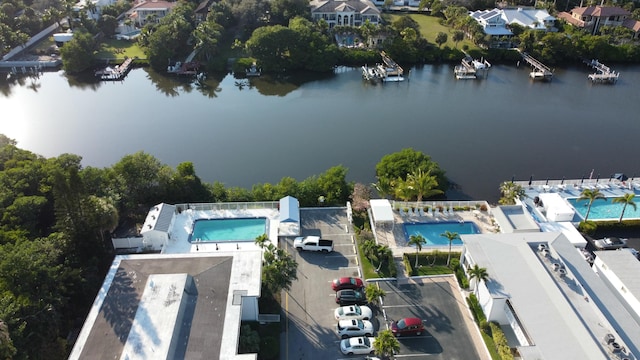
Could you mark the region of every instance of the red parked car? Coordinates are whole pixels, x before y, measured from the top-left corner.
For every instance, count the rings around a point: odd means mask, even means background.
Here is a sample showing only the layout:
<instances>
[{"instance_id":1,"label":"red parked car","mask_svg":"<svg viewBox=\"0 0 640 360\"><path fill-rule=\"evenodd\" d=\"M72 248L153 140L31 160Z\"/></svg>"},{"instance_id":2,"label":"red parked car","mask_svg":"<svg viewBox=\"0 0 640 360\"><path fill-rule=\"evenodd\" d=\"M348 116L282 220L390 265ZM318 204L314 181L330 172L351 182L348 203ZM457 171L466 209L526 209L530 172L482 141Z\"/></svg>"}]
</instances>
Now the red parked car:
<instances>
[{"instance_id":1,"label":"red parked car","mask_svg":"<svg viewBox=\"0 0 640 360\"><path fill-rule=\"evenodd\" d=\"M343 278L334 279L332 282L332 290L337 291L347 289L358 289L363 288L364 285L362 280L360 278L348 277L341 277Z\"/></svg>"},{"instance_id":2,"label":"red parked car","mask_svg":"<svg viewBox=\"0 0 640 360\"><path fill-rule=\"evenodd\" d=\"M410 335L421 335L424 331L424 326L421 319L417 318L404 318L397 321L393 321L391 324L391 331L396 337Z\"/></svg>"}]
</instances>

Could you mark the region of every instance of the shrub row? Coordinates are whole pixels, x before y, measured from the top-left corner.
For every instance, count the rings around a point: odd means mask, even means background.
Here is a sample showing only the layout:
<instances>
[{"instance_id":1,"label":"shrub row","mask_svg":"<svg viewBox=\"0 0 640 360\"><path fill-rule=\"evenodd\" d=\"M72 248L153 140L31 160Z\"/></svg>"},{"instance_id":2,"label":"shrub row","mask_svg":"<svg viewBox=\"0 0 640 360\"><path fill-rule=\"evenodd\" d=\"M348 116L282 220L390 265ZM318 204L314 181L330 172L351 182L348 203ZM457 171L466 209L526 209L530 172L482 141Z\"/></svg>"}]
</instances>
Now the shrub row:
<instances>
[{"instance_id":1,"label":"shrub row","mask_svg":"<svg viewBox=\"0 0 640 360\"><path fill-rule=\"evenodd\" d=\"M475 294L470 294L467 298L467 302L471 310L474 317L474 319L478 325L483 324L481 323L486 323L486 317L483 311Z\"/></svg>"},{"instance_id":2,"label":"shrub row","mask_svg":"<svg viewBox=\"0 0 640 360\"><path fill-rule=\"evenodd\" d=\"M464 289L468 289L469 287L469 282L462 268L459 263L457 263L454 269L455 271L455 275L458 281L460 287Z\"/></svg>"},{"instance_id":3,"label":"shrub row","mask_svg":"<svg viewBox=\"0 0 640 360\"><path fill-rule=\"evenodd\" d=\"M512 354L505 335L500 327L497 323L491 322L490 325L492 337L494 341L495 345L502 360L513 360L514 358Z\"/></svg>"}]
</instances>

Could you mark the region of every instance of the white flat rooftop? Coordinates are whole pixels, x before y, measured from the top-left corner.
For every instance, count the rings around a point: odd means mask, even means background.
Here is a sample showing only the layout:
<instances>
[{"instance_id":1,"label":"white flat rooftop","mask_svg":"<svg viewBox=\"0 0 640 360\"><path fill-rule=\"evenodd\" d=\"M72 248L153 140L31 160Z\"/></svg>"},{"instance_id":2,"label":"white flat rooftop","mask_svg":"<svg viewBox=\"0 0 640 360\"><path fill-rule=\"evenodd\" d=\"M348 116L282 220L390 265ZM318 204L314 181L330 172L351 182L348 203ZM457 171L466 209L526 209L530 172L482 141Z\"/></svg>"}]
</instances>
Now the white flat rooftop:
<instances>
[{"instance_id":1,"label":"white flat rooftop","mask_svg":"<svg viewBox=\"0 0 640 360\"><path fill-rule=\"evenodd\" d=\"M534 347L522 347L522 359L609 359L590 326L597 326L599 316L583 298L582 291L570 274L561 279L552 269L550 260L539 256L535 250L538 243L550 243L554 241L564 241L579 256L562 233L534 232L528 233L461 235L465 247L474 262L487 269L490 279L487 284L490 292L494 297L507 297ZM584 324L592 319L596 319L593 324ZM576 295L574 300L567 297ZM586 311L585 315L577 311ZM526 357L527 353L534 357Z\"/></svg>"}]
</instances>

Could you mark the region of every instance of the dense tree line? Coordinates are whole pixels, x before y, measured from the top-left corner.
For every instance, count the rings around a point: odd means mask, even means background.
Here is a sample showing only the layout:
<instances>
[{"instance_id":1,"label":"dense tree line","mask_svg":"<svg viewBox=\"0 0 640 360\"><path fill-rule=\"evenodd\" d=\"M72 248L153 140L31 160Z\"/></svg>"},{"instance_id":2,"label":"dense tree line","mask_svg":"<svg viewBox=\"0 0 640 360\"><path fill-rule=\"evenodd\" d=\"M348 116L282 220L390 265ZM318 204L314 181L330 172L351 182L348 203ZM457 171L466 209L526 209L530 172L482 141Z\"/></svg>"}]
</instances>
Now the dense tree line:
<instances>
[{"instance_id":1,"label":"dense tree line","mask_svg":"<svg viewBox=\"0 0 640 360\"><path fill-rule=\"evenodd\" d=\"M324 204L345 206L354 186L346 181L347 168L336 166L319 175L300 181L285 176L278 184L258 184L249 189L226 187L221 182L203 183L197 175L192 162L183 162L173 169L147 153L141 152L125 156L113 166L106 168L82 167L80 156L69 154L47 159L17 147L14 141L0 134L0 359L65 359L70 350L66 340L69 331L80 327L113 258L110 235L119 224L135 224L143 221L149 208L158 203L245 201L276 201L286 195L297 196L302 206L318 206L320 196L324 197Z\"/></svg>"}]
</instances>

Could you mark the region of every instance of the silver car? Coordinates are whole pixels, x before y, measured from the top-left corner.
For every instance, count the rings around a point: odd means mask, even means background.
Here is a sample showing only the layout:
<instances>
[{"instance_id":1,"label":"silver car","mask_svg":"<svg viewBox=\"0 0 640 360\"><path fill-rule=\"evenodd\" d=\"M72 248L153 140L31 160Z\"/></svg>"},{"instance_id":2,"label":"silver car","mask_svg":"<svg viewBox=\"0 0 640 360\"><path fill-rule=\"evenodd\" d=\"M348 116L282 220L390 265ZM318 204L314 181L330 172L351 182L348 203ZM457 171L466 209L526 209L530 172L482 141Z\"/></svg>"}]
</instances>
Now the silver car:
<instances>
[{"instance_id":1,"label":"silver car","mask_svg":"<svg viewBox=\"0 0 640 360\"><path fill-rule=\"evenodd\" d=\"M335 309L334 314L336 320L345 320L349 319L362 320L367 320L372 319L372 310L366 306L352 305L350 306L346 306L340 307Z\"/></svg>"},{"instance_id":2,"label":"silver car","mask_svg":"<svg viewBox=\"0 0 640 360\"><path fill-rule=\"evenodd\" d=\"M349 320L340 320L336 326L336 331L339 336L344 339L346 338L358 336L372 336L374 331L373 326L371 322L366 320L358 320L353 319Z\"/></svg>"}]
</instances>

